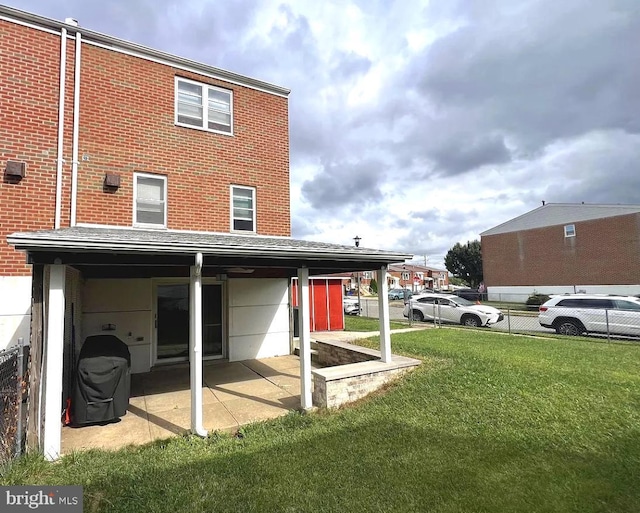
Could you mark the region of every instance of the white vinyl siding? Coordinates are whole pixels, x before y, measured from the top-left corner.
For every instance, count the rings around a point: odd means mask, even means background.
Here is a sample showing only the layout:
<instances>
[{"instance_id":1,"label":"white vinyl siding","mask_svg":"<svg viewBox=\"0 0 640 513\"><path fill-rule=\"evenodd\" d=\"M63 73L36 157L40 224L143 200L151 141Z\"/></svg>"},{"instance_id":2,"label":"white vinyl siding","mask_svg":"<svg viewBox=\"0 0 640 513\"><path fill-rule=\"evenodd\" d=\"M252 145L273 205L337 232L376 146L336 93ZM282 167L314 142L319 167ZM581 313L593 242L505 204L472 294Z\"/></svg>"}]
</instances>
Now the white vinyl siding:
<instances>
[{"instance_id":1,"label":"white vinyl siding","mask_svg":"<svg viewBox=\"0 0 640 513\"><path fill-rule=\"evenodd\" d=\"M229 90L176 77L175 116L175 124L225 134L233 134L233 92Z\"/></svg>"},{"instance_id":2,"label":"white vinyl siding","mask_svg":"<svg viewBox=\"0 0 640 513\"><path fill-rule=\"evenodd\" d=\"M165 176L136 173L134 177L134 226L166 228L167 224L167 198L166 185L167 181Z\"/></svg>"},{"instance_id":3,"label":"white vinyl siding","mask_svg":"<svg viewBox=\"0 0 640 513\"><path fill-rule=\"evenodd\" d=\"M231 186L231 227L233 231L241 231L256 232L255 188L251 187L235 186Z\"/></svg>"}]
</instances>

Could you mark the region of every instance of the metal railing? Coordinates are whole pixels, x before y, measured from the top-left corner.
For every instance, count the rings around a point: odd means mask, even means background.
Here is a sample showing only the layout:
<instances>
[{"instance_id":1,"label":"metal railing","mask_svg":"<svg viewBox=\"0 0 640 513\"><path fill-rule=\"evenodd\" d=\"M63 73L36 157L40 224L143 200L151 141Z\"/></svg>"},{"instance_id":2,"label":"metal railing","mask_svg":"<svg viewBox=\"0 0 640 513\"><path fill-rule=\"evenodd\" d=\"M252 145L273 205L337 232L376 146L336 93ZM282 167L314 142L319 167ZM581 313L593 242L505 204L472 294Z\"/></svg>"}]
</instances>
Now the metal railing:
<instances>
[{"instance_id":1,"label":"metal railing","mask_svg":"<svg viewBox=\"0 0 640 513\"><path fill-rule=\"evenodd\" d=\"M471 303L495 308L501 312L503 317L500 321L489 324L490 329L515 334L529 334L544 335L556 334L569 336L586 335L610 339L619 339L640 340L640 310L626 309L621 306L614 308L585 308L577 309L569 308L563 309L557 308L552 317L548 319L540 315L540 307L549 297L542 294L528 294L524 295L508 294L503 297L499 295L490 295L485 298L469 299ZM404 316L407 310L406 305L401 301L397 300L389 302L390 320L406 320L411 324L429 324L438 327L461 325L460 319L448 319L444 313L444 309L432 304L420 306L425 318L410 319ZM377 298L367 298L362 310L362 316L378 318ZM415 298L408 302L410 311L415 309ZM548 325L543 326L540 321Z\"/></svg>"},{"instance_id":2,"label":"metal railing","mask_svg":"<svg viewBox=\"0 0 640 513\"><path fill-rule=\"evenodd\" d=\"M26 406L26 399L28 387L28 381L26 368L28 347L23 344L23 338L19 338L18 344L0 353L0 465L4 465L19 455L23 452L24 442Z\"/></svg>"}]
</instances>

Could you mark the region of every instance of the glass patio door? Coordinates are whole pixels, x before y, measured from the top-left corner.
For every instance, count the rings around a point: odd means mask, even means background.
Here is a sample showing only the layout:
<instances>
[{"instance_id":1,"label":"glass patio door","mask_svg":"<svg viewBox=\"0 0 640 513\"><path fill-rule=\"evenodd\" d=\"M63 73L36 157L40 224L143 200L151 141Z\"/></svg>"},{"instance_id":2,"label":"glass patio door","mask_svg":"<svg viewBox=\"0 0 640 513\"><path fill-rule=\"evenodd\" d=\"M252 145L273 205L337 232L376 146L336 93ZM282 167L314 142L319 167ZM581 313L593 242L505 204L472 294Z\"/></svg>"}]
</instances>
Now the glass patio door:
<instances>
[{"instance_id":1,"label":"glass patio door","mask_svg":"<svg viewBox=\"0 0 640 513\"><path fill-rule=\"evenodd\" d=\"M158 284L156 288L156 361L160 362L189 360L189 283L174 283L172 284ZM203 284L202 290L203 316L203 357L209 359L220 358L224 357L224 337L222 283Z\"/></svg>"}]
</instances>

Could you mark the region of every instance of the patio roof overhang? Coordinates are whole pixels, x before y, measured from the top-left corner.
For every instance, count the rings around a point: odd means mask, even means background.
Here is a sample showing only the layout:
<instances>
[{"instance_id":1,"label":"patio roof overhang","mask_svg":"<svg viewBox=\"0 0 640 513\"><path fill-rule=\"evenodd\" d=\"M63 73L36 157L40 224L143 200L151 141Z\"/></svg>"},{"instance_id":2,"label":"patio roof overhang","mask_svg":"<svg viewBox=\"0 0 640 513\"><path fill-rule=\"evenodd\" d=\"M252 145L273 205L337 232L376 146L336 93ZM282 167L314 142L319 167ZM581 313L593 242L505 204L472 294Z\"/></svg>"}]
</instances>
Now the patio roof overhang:
<instances>
[{"instance_id":1,"label":"patio roof overhang","mask_svg":"<svg viewBox=\"0 0 640 513\"><path fill-rule=\"evenodd\" d=\"M7 237L8 244L27 253L29 263L49 264L62 263L80 268L86 276L156 276L177 273L176 267L186 270L193 265L194 254L203 253L203 275L225 274L232 275L251 271L251 276L295 276L298 268L307 267L311 275L378 269L383 266L411 258L412 254L280 237L253 235L225 234L205 232L77 226L63 229L15 233Z\"/></svg>"},{"instance_id":2,"label":"patio roof overhang","mask_svg":"<svg viewBox=\"0 0 640 513\"><path fill-rule=\"evenodd\" d=\"M334 273L376 269L380 288L379 312L381 361L391 362L391 350L386 276L388 264L411 258L410 254L276 237L161 230L122 229L110 227L77 226L65 229L15 233L6 238L9 244L27 253L29 263L49 265L49 275L47 293L46 329L36 330L36 337L43 337L36 347L47 348L44 387L42 393L45 411L42 449L47 458L56 459L60 456L63 366L66 317L66 266L72 266L81 270L85 277L125 277L189 276L190 298L189 360L191 383L191 431L204 437L207 433L202 424L202 278L213 273L251 277L298 276L298 303L301 391L301 408L312 408L309 287L309 276Z\"/></svg>"}]
</instances>

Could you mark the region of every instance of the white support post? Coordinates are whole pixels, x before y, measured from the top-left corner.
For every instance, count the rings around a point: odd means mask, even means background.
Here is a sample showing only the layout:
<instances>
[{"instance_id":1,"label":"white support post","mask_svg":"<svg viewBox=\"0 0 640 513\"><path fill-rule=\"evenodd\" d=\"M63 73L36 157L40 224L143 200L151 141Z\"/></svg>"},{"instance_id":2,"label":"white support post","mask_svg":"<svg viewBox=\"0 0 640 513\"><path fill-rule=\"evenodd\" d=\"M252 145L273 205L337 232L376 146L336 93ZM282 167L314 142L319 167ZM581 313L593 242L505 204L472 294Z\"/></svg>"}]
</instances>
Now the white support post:
<instances>
[{"instance_id":1,"label":"white support post","mask_svg":"<svg viewBox=\"0 0 640 513\"><path fill-rule=\"evenodd\" d=\"M380 337L380 344L381 358L383 362L388 363L392 361L390 334L390 327L389 306L388 295L387 272L386 266L382 266L377 272L378 290L379 321Z\"/></svg>"},{"instance_id":2,"label":"white support post","mask_svg":"<svg viewBox=\"0 0 640 513\"><path fill-rule=\"evenodd\" d=\"M43 448L46 459L52 461L60 458L61 446L61 418L62 410L64 346L65 304L65 287L66 265L49 265L50 272L47 307L47 328L45 342L45 386L44 393L45 411Z\"/></svg>"},{"instance_id":3,"label":"white support post","mask_svg":"<svg viewBox=\"0 0 640 513\"><path fill-rule=\"evenodd\" d=\"M195 265L190 267L190 329L189 333L190 361L191 416L191 431L195 434L204 437L208 434L203 425L203 399L202 394L203 372L202 329L202 269L203 257L202 253L197 253L195 260Z\"/></svg>"},{"instance_id":4,"label":"white support post","mask_svg":"<svg viewBox=\"0 0 640 513\"><path fill-rule=\"evenodd\" d=\"M299 336L300 352L300 372L301 394L301 407L307 411L312 408L311 379L311 360L310 337L310 316L309 293L309 272L308 268L299 268L298 273Z\"/></svg>"}]
</instances>

